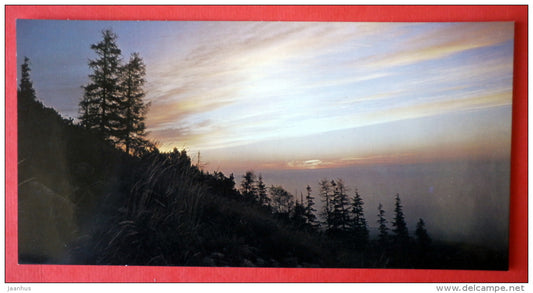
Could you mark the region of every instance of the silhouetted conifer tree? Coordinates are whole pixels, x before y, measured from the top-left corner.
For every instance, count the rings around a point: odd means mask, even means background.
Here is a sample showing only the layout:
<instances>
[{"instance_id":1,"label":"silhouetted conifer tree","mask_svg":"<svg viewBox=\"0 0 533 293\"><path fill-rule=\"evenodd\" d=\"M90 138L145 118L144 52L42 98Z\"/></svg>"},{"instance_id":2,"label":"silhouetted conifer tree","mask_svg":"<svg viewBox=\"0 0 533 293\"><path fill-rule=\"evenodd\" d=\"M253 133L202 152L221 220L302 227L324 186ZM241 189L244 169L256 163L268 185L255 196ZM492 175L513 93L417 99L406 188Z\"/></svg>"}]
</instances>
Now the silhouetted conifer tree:
<instances>
[{"instance_id":1,"label":"silhouetted conifer tree","mask_svg":"<svg viewBox=\"0 0 533 293\"><path fill-rule=\"evenodd\" d=\"M18 122L19 132L24 126L28 121L25 119L32 118L28 114L30 111L30 107L36 99L36 95L30 75L31 71L30 66L30 60L28 57L24 57L24 62L21 66L21 77L17 91L17 98L18 118L19 116Z\"/></svg>"},{"instance_id":2,"label":"silhouetted conifer tree","mask_svg":"<svg viewBox=\"0 0 533 293\"><path fill-rule=\"evenodd\" d=\"M427 250L431 243L431 239L428 234L425 227L425 222L420 218L417 223L415 232L417 244L419 248L423 251Z\"/></svg>"},{"instance_id":3,"label":"silhouetted conifer tree","mask_svg":"<svg viewBox=\"0 0 533 293\"><path fill-rule=\"evenodd\" d=\"M298 228L302 228L306 226L307 225L306 221L307 219L305 213L305 207L303 203L303 194L300 201L296 201L292 210L291 220L292 220L293 225L294 225Z\"/></svg>"},{"instance_id":4,"label":"silhouetted conifer tree","mask_svg":"<svg viewBox=\"0 0 533 293\"><path fill-rule=\"evenodd\" d=\"M385 246L388 244L389 236L388 232L387 221L385 217L385 212L381 203L379 203L378 208L378 218L377 222L379 226L378 227L378 233L379 231L378 237L378 241L380 245Z\"/></svg>"},{"instance_id":5,"label":"silhouetted conifer tree","mask_svg":"<svg viewBox=\"0 0 533 293\"><path fill-rule=\"evenodd\" d=\"M192 165L191 160L187 153L185 149L184 149L180 151L176 148L173 148L173 151L169 153L164 154L170 161L173 164L179 166L185 170L185 169L189 169Z\"/></svg>"},{"instance_id":6,"label":"silhouetted conifer tree","mask_svg":"<svg viewBox=\"0 0 533 293\"><path fill-rule=\"evenodd\" d=\"M366 219L365 220L363 208L364 203L362 199L357 190L356 191L354 197L352 198L351 211L352 218L350 222L351 229L356 243L357 244L365 245L368 242L369 232Z\"/></svg>"},{"instance_id":7,"label":"silhouetted conifer tree","mask_svg":"<svg viewBox=\"0 0 533 293\"><path fill-rule=\"evenodd\" d=\"M306 197L305 212L306 221L308 224L312 229L316 229L317 228L319 224L316 217L315 213L316 211L317 210L312 207L316 204L314 202L314 198L311 194L312 190L310 186L308 184L306 188L307 193Z\"/></svg>"},{"instance_id":8,"label":"silhouetted conifer tree","mask_svg":"<svg viewBox=\"0 0 533 293\"><path fill-rule=\"evenodd\" d=\"M263 180L261 173L258 177L256 184L256 188L258 201L261 206L270 206L270 199L267 194L267 190L266 186L263 181Z\"/></svg>"},{"instance_id":9,"label":"silhouetted conifer tree","mask_svg":"<svg viewBox=\"0 0 533 293\"><path fill-rule=\"evenodd\" d=\"M245 200L252 201L256 201L257 195L256 185L255 184L256 180L256 176L253 171L247 171L243 177L243 179L241 183L241 192Z\"/></svg>"},{"instance_id":10,"label":"silhouetted conifer tree","mask_svg":"<svg viewBox=\"0 0 533 293\"><path fill-rule=\"evenodd\" d=\"M35 90L34 90L30 75L31 71L30 66L30 60L28 57L24 57L24 62L21 66L21 78L18 89L17 93L19 101L22 100L36 100Z\"/></svg>"},{"instance_id":11,"label":"silhouetted conifer tree","mask_svg":"<svg viewBox=\"0 0 533 293\"><path fill-rule=\"evenodd\" d=\"M96 130L104 136L108 140L115 144L120 141L122 123L121 110L122 95L120 90L121 68L121 51L116 43L117 37L111 30L106 30L102 32L103 40L96 44L91 45L98 58L89 61L89 66L93 72L89 75L90 83L83 87L84 91L84 96L80 104L80 116L81 124L87 128Z\"/></svg>"},{"instance_id":12,"label":"silhouetted conifer tree","mask_svg":"<svg viewBox=\"0 0 533 293\"><path fill-rule=\"evenodd\" d=\"M403 246L407 244L409 240L409 236L407 226L404 218L403 209L400 198L399 194L396 194L395 199L395 208L394 210L395 214L394 219L392 223L395 243L399 245Z\"/></svg>"},{"instance_id":13,"label":"silhouetted conifer tree","mask_svg":"<svg viewBox=\"0 0 533 293\"><path fill-rule=\"evenodd\" d=\"M331 231L339 232L344 232L348 231L349 223L349 207L347 192L346 188L342 179L337 179L336 181L332 181L331 185L333 188L333 214L332 216L333 220L332 224Z\"/></svg>"},{"instance_id":14,"label":"silhouetted conifer tree","mask_svg":"<svg viewBox=\"0 0 533 293\"><path fill-rule=\"evenodd\" d=\"M238 198L238 193L235 189L235 185L233 173L227 178L222 172L218 171L214 171L213 175L211 177L208 173L207 178L209 183L213 191L216 193L226 197Z\"/></svg>"},{"instance_id":15,"label":"silhouetted conifer tree","mask_svg":"<svg viewBox=\"0 0 533 293\"><path fill-rule=\"evenodd\" d=\"M326 227L326 231L328 231L332 228L333 222L333 196L332 187L329 180L326 177L319 182L320 194L321 199L324 204L322 212L320 214Z\"/></svg>"}]
</instances>

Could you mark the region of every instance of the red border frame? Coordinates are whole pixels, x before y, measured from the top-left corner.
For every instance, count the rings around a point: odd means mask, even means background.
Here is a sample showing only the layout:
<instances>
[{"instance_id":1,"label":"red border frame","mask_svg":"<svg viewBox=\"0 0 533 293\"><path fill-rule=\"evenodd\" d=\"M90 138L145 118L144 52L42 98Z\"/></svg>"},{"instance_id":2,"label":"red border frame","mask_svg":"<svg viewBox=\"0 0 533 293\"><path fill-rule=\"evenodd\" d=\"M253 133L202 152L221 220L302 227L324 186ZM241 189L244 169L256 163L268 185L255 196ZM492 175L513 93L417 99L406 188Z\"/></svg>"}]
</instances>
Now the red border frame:
<instances>
[{"instance_id":1,"label":"red border frame","mask_svg":"<svg viewBox=\"0 0 533 293\"><path fill-rule=\"evenodd\" d=\"M5 282L155 282L243 282L459 282L528 282L528 276L528 189L527 136L528 106L527 65L528 7L524 5L515 6L295 6L12 6L5 6L6 46L5 66L6 162L5 234L6 238ZM512 21L516 22L515 45L512 150L510 234L509 271L416 270L390 269L311 269L160 267L29 265L18 265L17 260L17 187L16 79L16 19L68 19L83 20L227 20L242 21L253 20L276 21L354 21L405 22Z\"/></svg>"}]
</instances>

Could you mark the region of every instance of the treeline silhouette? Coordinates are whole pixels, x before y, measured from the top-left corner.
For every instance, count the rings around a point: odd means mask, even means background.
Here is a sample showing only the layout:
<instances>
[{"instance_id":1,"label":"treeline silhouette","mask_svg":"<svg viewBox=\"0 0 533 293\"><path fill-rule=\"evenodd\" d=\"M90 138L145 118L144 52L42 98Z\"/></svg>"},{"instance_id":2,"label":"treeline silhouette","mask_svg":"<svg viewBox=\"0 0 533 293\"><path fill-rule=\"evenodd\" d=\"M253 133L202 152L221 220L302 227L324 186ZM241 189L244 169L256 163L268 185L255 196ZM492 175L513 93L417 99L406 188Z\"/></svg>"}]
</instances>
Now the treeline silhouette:
<instances>
[{"instance_id":1,"label":"treeline silhouette","mask_svg":"<svg viewBox=\"0 0 533 293\"><path fill-rule=\"evenodd\" d=\"M311 185L305 187L306 194L293 195L277 184L266 187L262 176L249 171L244 174L238 187L233 173L227 176L221 172L207 172L195 165L185 151L160 152L155 143L146 141L143 122L147 107L142 101L143 70L137 70L135 96L128 91L126 65L121 65L119 47L113 46L116 36L109 31L103 31L103 41L91 47L96 50L106 47L113 51L117 60L98 64L115 63L116 71L112 78L91 78L92 82L84 88L84 98L80 104L80 122L62 118L57 112L39 103L30 76L30 61L26 58L22 66L18 94L18 225L19 263L34 263L121 265L208 266L417 268L506 269L507 253L465 244L449 244L432 240L421 218L414 234L409 234L400 198L397 193L390 227L383 206L379 205L374 219L365 216L363 198L356 189L350 196L342 179L323 179L318 182L318 192L314 194ZM378 226L378 236L370 237L368 221L374 221ZM96 77L101 70L92 66L94 60L89 63ZM137 54L131 58L141 65L141 58ZM317 200L323 204L317 211Z\"/></svg>"}]
</instances>

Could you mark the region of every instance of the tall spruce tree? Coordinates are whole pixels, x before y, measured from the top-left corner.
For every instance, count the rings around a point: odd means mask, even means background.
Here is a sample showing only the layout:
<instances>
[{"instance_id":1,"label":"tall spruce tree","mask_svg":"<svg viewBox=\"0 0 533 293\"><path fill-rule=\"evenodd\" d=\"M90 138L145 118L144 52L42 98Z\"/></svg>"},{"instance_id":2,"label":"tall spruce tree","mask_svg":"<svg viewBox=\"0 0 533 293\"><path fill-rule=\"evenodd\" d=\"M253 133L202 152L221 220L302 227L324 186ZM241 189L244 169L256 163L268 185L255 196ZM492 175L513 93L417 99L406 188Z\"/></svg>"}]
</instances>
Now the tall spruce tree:
<instances>
[{"instance_id":1,"label":"tall spruce tree","mask_svg":"<svg viewBox=\"0 0 533 293\"><path fill-rule=\"evenodd\" d=\"M121 51L117 44L117 36L109 29L102 32L103 39L98 43L91 45L96 55L96 59L89 60L89 66L93 73L89 75L90 83L83 87L84 95L80 103L80 116L81 124L88 129L92 129L98 132L105 138L115 144L120 141L121 133L123 126L121 111L122 101L122 95L120 90L121 72Z\"/></svg>"},{"instance_id":2,"label":"tall spruce tree","mask_svg":"<svg viewBox=\"0 0 533 293\"><path fill-rule=\"evenodd\" d=\"M138 53L133 53L130 58L128 63L123 67L122 72L120 88L122 94L121 101L121 107L120 109L122 122L120 134L120 141L124 146L126 152L130 154L130 150L137 151L147 144L146 137L146 127L144 121L148 105L144 103L143 99L145 95L143 87L145 82L145 66L142 59Z\"/></svg>"}]
</instances>

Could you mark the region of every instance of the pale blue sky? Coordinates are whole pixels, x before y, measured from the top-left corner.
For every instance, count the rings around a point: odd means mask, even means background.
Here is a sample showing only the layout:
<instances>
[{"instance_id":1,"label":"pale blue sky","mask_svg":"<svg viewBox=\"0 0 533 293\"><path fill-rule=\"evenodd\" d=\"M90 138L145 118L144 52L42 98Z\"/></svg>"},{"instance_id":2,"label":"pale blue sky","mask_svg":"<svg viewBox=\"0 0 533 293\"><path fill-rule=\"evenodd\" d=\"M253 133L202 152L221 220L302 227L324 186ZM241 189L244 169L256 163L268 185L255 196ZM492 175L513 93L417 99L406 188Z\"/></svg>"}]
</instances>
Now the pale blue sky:
<instances>
[{"instance_id":1,"label":"pale blue sky","mask_svg":"<svg viewBox=\"0 0 533 293\"><path fill-rule=\"evenodd\" d=\"M147 100L153 103L146 117L151 138L159 142L162 149L185 148L192 154L202 152L202 160L211 169L245 167L253 169L334 167L361 163L427 160L468 157L505 156L510 152L513 52L513 23L317 23L295 22L121 22L18 20L17 25L17 52L19 65L24 55L32 60L32 75L38 98L67 116L76 117L78 104L82 96L81 86L88 82L88 59L94 57L89 45L100 41L102 29L111 28L118 36L118 43L126 59L131 52L139 52L147 65Z\"/></svg>"}]
</instances>

